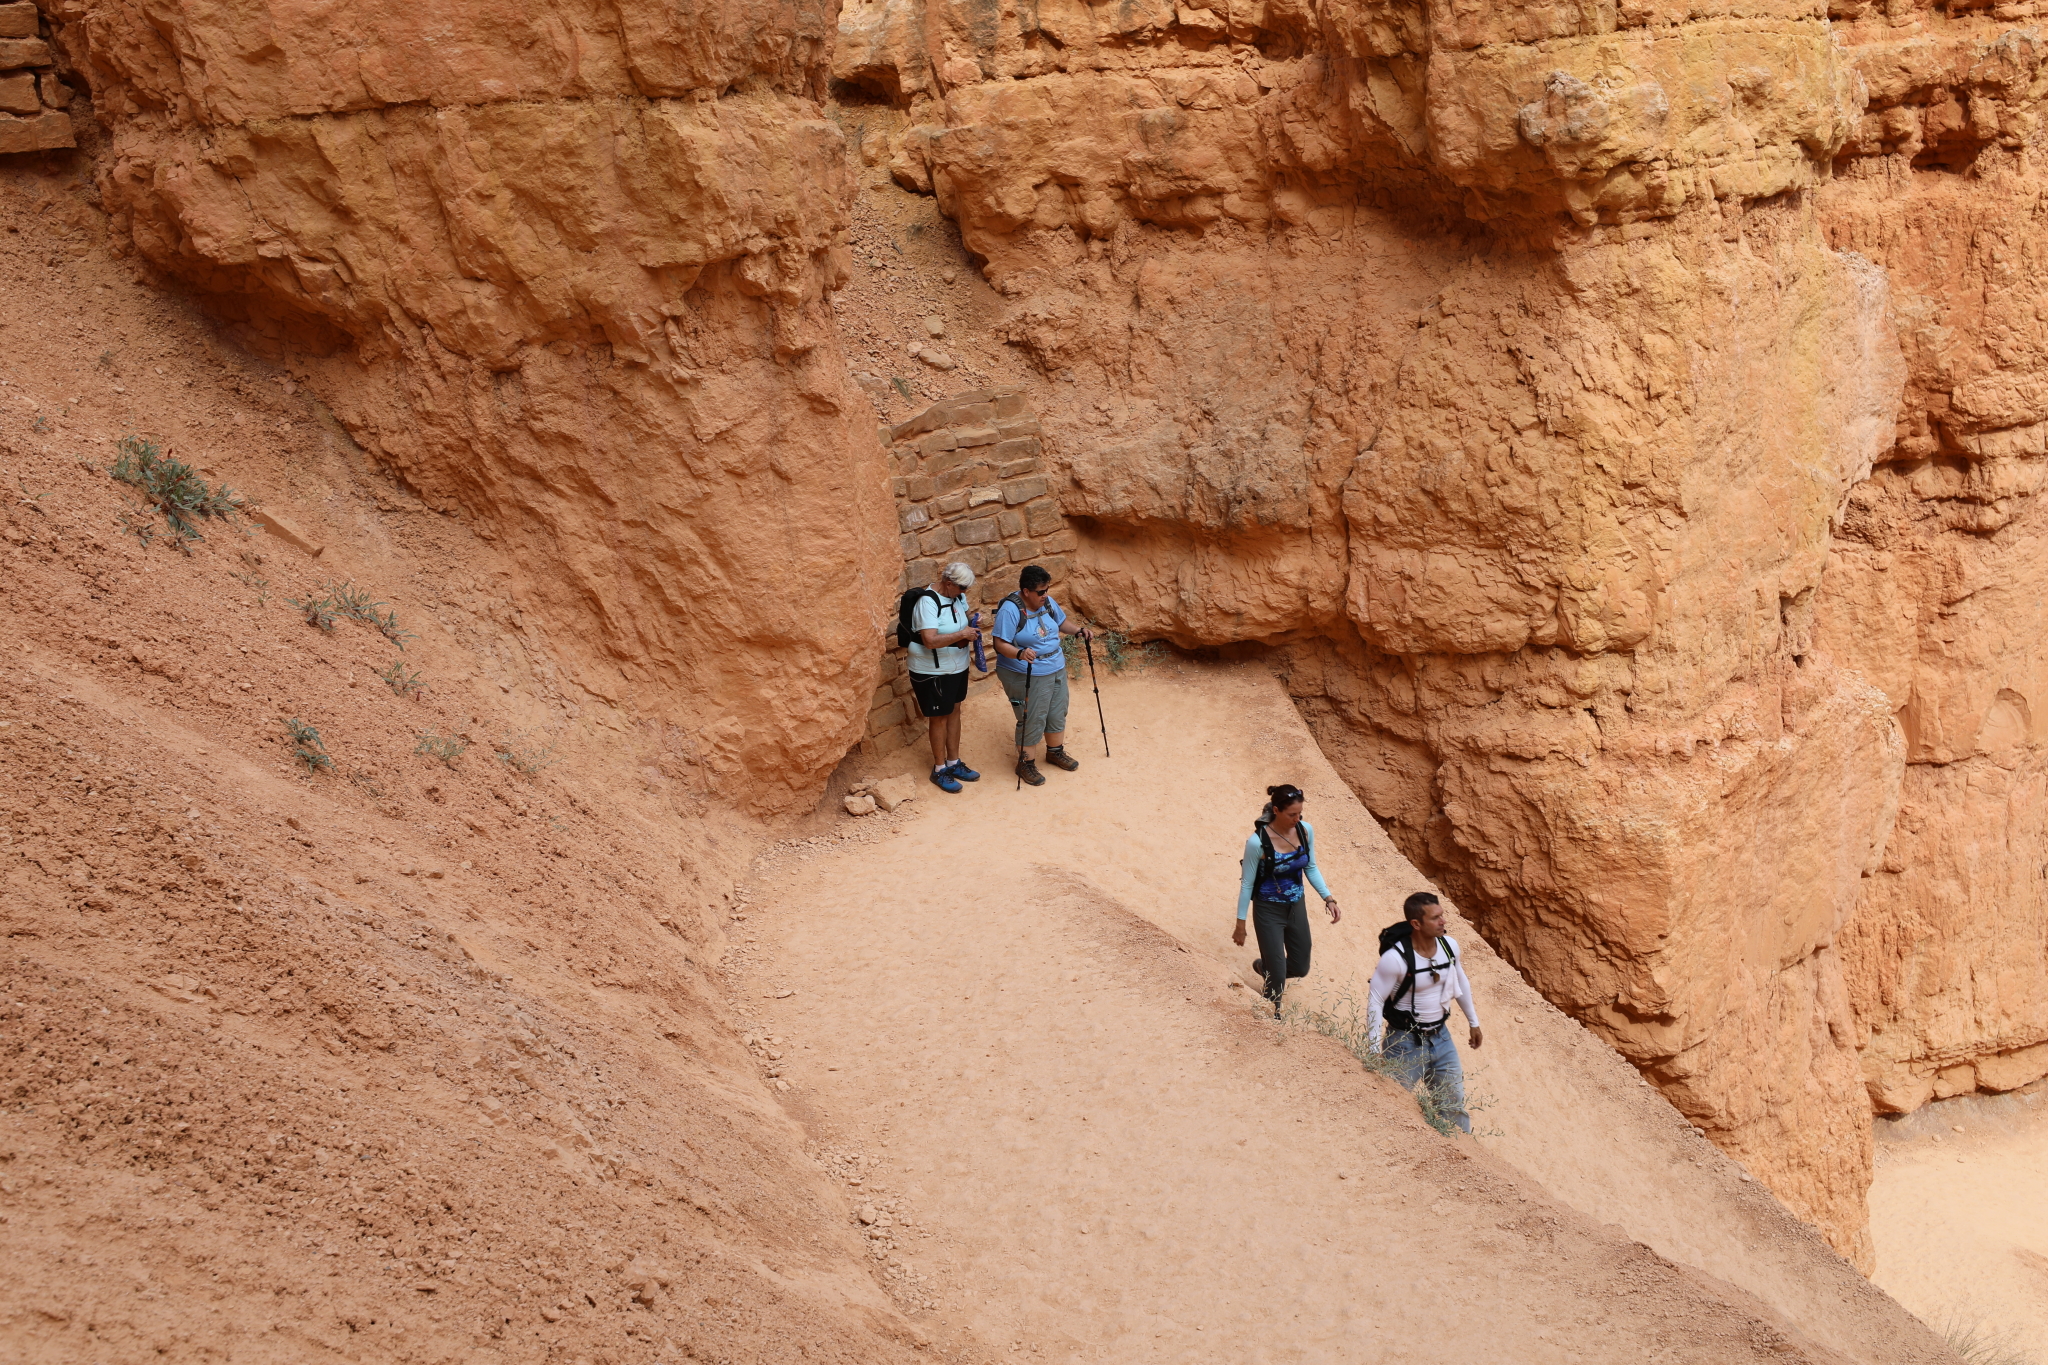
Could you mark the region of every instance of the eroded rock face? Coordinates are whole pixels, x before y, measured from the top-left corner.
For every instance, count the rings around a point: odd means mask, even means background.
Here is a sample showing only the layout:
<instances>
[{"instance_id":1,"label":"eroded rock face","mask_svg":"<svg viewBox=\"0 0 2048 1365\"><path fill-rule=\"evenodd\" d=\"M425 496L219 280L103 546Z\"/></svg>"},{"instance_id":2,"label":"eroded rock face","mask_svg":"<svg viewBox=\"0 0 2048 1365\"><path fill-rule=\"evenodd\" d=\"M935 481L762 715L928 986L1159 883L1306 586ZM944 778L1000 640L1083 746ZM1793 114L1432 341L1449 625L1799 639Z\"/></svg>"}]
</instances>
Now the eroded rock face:
<instances>
[{"instance_id":1,"label":"eroded rock face","mask_svg":"<svg viewBox=\"0 0 2048 1365\"><path fill-rule=\"evenodd\" d=\"M1699 1123L1860 1260L1870 1110L2048 1072L2035 510L2048 421L2038 296L2038 39L1983 12L1804 1L1599 7L1295 0L1222 4L850 0L837 24L828 6L203 12L149 1L53 2L53 33L113 134L104 195L139 252L200 290L253 341L330 358L305 366L344 423L431 498L519 548L540 621L582 631L581 684L684 719L735 799L764 808L797 802L858 735L900 555L882 452L838 354L829 313L848 189L839 137L820 110L827 76L909 112L886 157L899 184L935 195L1012 304L1001 328L1044 373L1045 472L1076 532L1075 596L1095 616L1188 646L1257 641L1287 648L1296 695L1370 806L1545 992L1599 1029Z\"/></svg>"},{"instance_id":2,"label":"eroded rock face","mask_svg":"<svg viewBox=\"0 0 2048 1365\"><path fill-rule=\"evenodd\" d=\"M805 799L859 734L884 604L897 570L884 464L866 405L845 381L826 296L841 278L847 184L841 139L818 105L833 17L829 5L553 8L372 6L334 13L274 7L220 12L145 1L107 6L54 5L60 39L113 134L102 196L139 254L200 290L246 337L284 353L328 353L308 372L349 430L444 511L464 510L531 568L524 596L577 662L580 686L684 723L741 804L767 810Z\"/></svg>"},{"instance_id":3,"label":"eroded rock face","mask_svg":"<svg viewBox=\"0 0 2048 1365\"><path fill-rule=\"evenodd\" d=\"M834 76L911 111L891 165L900 184L936 194L1014 305L1005 327L1051 380L1041 401L1088 609L1182 644L1285 643L1296 693L1367 802L1548 995L1594 1025L1846 1252L1864 1261L1869 1102L1915 1103L1988 1051L2001 1082L2023 1072L2043 1022L2039 894L2020 885L2041 851L2031 712L2035 623L2023 536L2036 422L2023 151L2033 137L2034 40L1987 17L1807 4L1586 11L1521 5L1019 5L1014 15L934 0L848 5ZM2004 225L1970 274L1950 259L1994 219ZM1947 173L1989 154L2006 168L1996 189ZM1983 343L1957 341L1983 306L2011 316ZM1955 206L1932 220L1914 194Z\"/></svg>"},{"instance_id":4,"label":"eroded rock face","mask_svg":"<svg viewBox=\"0 0 2048 1365\"><path fill-rule=\"evenodd\" d=\"M1915 10L1894 17L1859 12L1837 30L1871 92L1870 106L1819 206L1831 242L1882 264L1893 284L1895 318L1910 373L1895 446L1849 501L1818 604L1816 643L1881 689L1902 726L1907 762L1898 828L1841 942L1863 1044L1862 1063L1873 1103L1894 1113L1970 1089L2010 1090L2048 1073L2048 889L2043 880L2043 756L2044 618L2039 567L2047 534L2038 495L2048 463L2048 324L2042 317L2044 179L2036 167L2041 36L1985 14Z\"/></svg>"}]
</instances>

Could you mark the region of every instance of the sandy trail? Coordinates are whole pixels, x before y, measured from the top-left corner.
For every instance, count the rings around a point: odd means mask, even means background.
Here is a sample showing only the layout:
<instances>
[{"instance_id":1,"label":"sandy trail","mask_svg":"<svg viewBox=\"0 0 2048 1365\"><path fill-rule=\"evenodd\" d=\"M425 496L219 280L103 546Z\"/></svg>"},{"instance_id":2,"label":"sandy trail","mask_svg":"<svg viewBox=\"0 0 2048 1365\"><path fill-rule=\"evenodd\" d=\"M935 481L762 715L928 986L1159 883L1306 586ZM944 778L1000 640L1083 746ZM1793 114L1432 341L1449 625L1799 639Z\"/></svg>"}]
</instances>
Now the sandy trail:
<instances>
[{"instance_id":1,"label":"sandy trail","mask_svg":"<svg viewBox=\"0 0 2048 1365\"><path fill-rule=\"evenodd\" d=\"M1443 1139L1423 1125L1412 1099L1366 1074L1331 1040L1264 1020L1241 980L1253 952L1228 943L1240 846L1267 784L1292 779L1306 788L1321 862L1349 913L1338 927L1316 916L1314 986L1325 995L1367 978L1377 930L1422 881L1333 774L1274 680L1260 668L1215 665L1110 681L1112 759L1104 761L1088 693L1078 691L1070 743L1085 766L1018 794L1004 759L1008 709L983 688L968 703L966 758L987 776L957 798L930 791L890 836L765 860L751 886L763 943L742 984L743 1006L777 1036L790 1107L826 1149L869 1153L852 1200L897 1212L868 1231L886 1282L939 1305L927 1324L945 1349L1020 1351L1067 1361L1352 1361L1413 1355L1424 1322L1431 1356L1524 1362L1832 1359L1790 1322L1860 1359L1934 1359L1908 1319L1687 1129L1626 1067L1534 996L1462 926L1490 1036L1472 1067L1475 1092L1515 1095L1517 1115L1480 1110L1496 1137ZM1612 1208L1572 1205L1486 1147L1548 1159L1557 1183L1604 1191ZM1692 1265L1747 1267L1780 1310L1652 1252L1667 1235ZM1528 1131L1531 1108L1553 1127L1550 1151Z\"/></svg>"},{"instance_id":2,"label":"sandy trail","mask_svg":"<svg viewBox=\"0 0 2048 1365\"><path fill-rule=\"evenodd\" d=\"M2048 1362L2048 1086L2037 1084L2024 1092L1999 1097L1979 1096L1930 1105L1901 1121L1881 1125L1877 1173L1871 1194L1872 1230L1878 1253L1877 1282L1922 1319L1938 1327L1951 1321L1978 1328L1986 1336Z\"/></svg>"}]
</instances>

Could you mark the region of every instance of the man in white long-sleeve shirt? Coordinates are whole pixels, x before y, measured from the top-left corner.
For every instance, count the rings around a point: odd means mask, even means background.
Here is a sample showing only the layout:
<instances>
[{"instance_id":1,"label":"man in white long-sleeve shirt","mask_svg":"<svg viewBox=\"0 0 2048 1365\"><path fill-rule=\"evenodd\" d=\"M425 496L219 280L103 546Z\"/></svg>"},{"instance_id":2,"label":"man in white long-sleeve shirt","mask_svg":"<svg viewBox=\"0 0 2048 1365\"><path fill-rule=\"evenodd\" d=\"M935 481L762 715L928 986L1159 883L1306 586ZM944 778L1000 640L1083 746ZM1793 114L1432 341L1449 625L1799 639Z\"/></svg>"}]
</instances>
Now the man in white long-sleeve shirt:
<instances>
[{"instance_id":1,"label":"man in white long-sleeve shirt","mask_svg":"<svg viewBox=\"0 0 2048 1365\"><path fill-rule=\"evenodd\" d=\"M1428 1083L1441 1109L1465 1133L1472 1131L1465 1105L1461 1066L1448 1026L1450 1003L1455 1000L1470 1026L1469 1045L1478 1050L1483 1037L1469 981L1458 959L1457 943L1444 933L1446 913L1434 893L1416 892L1403 903L1408 935L1382 955L1369 984L1369 1027L1371 1044L1380 1049L1384 1024L1387 1035L1383 1050L1403 1084L1412 1089L1419 1081Z\"/></svg>"}]
</instances>

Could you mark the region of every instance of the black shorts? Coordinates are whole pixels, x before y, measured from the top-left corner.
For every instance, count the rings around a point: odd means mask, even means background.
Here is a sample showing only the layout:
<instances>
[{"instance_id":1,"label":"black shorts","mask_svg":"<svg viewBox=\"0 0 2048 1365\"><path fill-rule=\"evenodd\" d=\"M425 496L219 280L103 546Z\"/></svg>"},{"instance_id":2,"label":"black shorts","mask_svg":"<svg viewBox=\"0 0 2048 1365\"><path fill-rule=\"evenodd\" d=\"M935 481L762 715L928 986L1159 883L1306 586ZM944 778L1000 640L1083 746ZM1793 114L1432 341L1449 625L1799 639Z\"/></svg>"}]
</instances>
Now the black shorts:
<instances>
[{"instance_id":1,"label":"black shorts","mask_svg":"<svg viewBox=\"0 0 2048 1365\"><path fill-rule=\"evenodd\" d=\"M911 673L912 689L923 716L934 718L950 715L967 696L969 675L966 669L954 673L933 675Z\"/></svg>"}]
</instances>

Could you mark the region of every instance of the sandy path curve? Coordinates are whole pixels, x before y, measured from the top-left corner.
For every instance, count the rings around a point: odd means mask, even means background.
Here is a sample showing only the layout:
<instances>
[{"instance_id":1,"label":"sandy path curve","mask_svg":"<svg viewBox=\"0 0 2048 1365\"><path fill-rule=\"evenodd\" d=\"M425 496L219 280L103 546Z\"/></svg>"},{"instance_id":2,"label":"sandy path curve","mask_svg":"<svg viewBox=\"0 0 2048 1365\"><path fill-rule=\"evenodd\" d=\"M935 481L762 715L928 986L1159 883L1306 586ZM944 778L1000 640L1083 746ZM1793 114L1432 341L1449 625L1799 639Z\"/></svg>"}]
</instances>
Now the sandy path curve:
<instances>
[{"instance_id":1,"label":"sandy path curve","mask_svg":"<svg viewBox=\"0 0 2048 1365\"><path fill-rule=\"evenodd\" d=\"M948 1354L1076 1361L1352 1362L1413 1355L1415 1323L1429 1323L1431 1357L1528 1362L1843 1360L1745 1292L1665 1260L1614 1226L1584 1216L1472 1140L1443 1139L1424 1127L1411 1099L1367 1075L1328 1038L1274 1026L1233 981L1250 955L1227 944L1238 846L1263 786L1320 765L1309 787L1321 859L1353 914L1335 929L1317 920L1318 980L1363 979L1374 932L1418 879L1332 777L1271 677L1218 666L1193 677L1117 680L1110 761L1073 726L1083 770L1017 794L1000 759L1006 709L985 691L969 701L967 758L988 776L958 798L930 792L889 835L765 860L750 886L759 953L740 983L741 1006L775 1042L788 1105L849 1184L850 1208L865 1213L878 1272L904 1302L936 1305L919 1319ZM1893 1332L1893 1346L1858 1358L1937 1359ZM1495 999L1490 1026L1509 1031L1511 1003Z\"/></svg>"}]
</instances>

